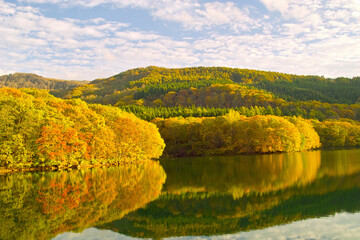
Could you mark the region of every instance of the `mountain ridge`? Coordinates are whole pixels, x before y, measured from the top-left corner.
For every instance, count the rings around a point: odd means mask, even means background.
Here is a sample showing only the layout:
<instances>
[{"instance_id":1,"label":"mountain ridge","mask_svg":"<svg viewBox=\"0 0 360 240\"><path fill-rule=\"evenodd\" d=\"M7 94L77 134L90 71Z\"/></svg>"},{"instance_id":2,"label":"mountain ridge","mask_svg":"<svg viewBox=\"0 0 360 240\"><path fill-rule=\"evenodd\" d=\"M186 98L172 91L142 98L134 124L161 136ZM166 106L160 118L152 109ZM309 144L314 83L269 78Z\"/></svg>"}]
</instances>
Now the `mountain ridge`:
<instances>
[{"instance_id":1,"label":"mountain ridge","mask_svg":"<svg viewBox=\"0 0 360 240\"><path fill-rule=\"evenodd\" d=\"M65 80L50 78L43 77L39 75L31 73L15 73L11 74L5 75L0 76L0 87L23 88L30 88L45 89L50 90L50 93L58 97L63 97L64 94L70 90L79 86L89 83L89 81L85 81Z\"/></svg>"}]
</instances>

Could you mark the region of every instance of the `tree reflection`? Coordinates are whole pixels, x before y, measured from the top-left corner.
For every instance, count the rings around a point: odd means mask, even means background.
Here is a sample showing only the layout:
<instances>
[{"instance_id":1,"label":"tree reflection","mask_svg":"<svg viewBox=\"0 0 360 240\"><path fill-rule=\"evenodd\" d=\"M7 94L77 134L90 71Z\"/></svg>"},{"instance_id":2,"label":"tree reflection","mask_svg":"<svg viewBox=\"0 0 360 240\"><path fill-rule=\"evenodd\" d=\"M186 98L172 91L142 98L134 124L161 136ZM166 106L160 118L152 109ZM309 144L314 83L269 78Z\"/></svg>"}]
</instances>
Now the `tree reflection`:
<instances>
[{"instance_id":1,"label":"tree reflection","mask_svg":"<svg viewBox=\"0 0 360 240\"><path fill-rule=\"evenodd\" d=\"M163 192L159 199L152 202L144 209L140 209L131 213L124 218L101 226L100 228L109 229L128 235L138 237L149 237L157 239L174 236L201 235L212 235L225 234L264 228L309 218L326 216L344 211L351 212L356 212L360 210L360 165L358 160L360 156L360 150L345 150L347 151L310 152L268 155L254 155L250 156L186 159L163 161L163 166L168 176Z\"/></svg>"},{"instance_id":2,"label":"tree reflection","mask_svg":"<svg viewBox=\"0 0 360 240\"><path fill-rule=\"evenodd\" d=\"M227 193L231 194L235 199L250 193L256 193L261 194L282 189L294 185L304 185L314 180L321 163L320 151L314 151L312 152L300 152L281 154L239 156L229 157L195 158L180 159L180 161L172 160L163 160L162 164L168 176L164 189L165 192L173 194L182 194L188 192Z\"/></svg>"},{"instance_id":3,"label":"tree reflection","mask_svg":"<svg viewBox=\"0 0 360 240\"><path fill-rule=\"evenodd\" d=\"M23 174L0 176L0 211L1 215L0 224L0 239L50 239L60 233L67 231L81 231L86 228L120 219L126 214L143 206L159 196L161 189L166 177L164 170L157 162L147 161L137 164L127 164L123 166L106 169L95 169L82 171Z\"/></svg>"}]
</instances>

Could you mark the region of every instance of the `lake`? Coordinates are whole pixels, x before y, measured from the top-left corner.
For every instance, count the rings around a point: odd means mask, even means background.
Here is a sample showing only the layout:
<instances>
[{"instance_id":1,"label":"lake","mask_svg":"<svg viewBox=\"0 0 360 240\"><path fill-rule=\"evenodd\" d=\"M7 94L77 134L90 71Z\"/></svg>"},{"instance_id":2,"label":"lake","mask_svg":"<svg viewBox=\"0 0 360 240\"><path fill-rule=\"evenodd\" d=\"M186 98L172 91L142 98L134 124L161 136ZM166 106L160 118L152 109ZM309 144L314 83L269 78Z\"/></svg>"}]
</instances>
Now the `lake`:
<instances>
[{"instance_id":1,"label":"lake","mask_svg":"<svg viewBox=\"0 0 360 240\"><path fill-rule=\"evenodd\" d=\"M73 239L190 239L360 239L360 149L299 152L278 154L162 159L158 162L150 161L139 164L130 164L117 167L70 171L39 173L20 173L0 176L0 239L54 239L58 240Z\"/></svg>"}]
</instances>

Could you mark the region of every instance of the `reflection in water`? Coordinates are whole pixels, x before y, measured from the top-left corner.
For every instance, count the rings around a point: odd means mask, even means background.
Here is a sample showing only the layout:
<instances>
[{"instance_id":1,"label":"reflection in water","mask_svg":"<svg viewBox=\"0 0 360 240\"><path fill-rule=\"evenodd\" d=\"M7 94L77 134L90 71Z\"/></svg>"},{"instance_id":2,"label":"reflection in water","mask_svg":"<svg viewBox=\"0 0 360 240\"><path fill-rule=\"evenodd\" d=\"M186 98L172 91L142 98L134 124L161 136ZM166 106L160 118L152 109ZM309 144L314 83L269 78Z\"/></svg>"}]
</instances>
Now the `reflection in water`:
<instances>
[{"instance_id":1,"label":"reflection in water","mask_svg":"<svg viewBox=\"0 0 360 240\"><path fill-rule=\"evenodd\" d=\"M340 150L338 151L322 151L321 156L323 160L321 168L320 174L330 176L338 176L349 175L357 173L360 171L360 155L359 150Z\"/></svg>"},{"instance_id":2,"label":"reflection in water","mask_svg":"<svg viewBox=\"0 0 360 240\"><path fill-rule=\"evenodd\" d=\"M102 225L101 229L109 229L129 236L160 238L176 236L205 236L234 233L242 231L249 231L289 223L300 220L326 216L344 211L353 213L360 210L360 150L344 150L342 151L318 151L298 153L228 157L163 160L162 164L167 174L167 179L160 198L150 203L143 209L130 213L121 220Z\"/></svg>"},{"instance_id":3,"label":"reflection in water","mask_svg":"<svg viewBox=\"0 0 360 240\"><path fill-rule=\"evenodd\" d=\"M341 213L328 217L309 219L288 224L264 229L260 230L215 236L199 236L171 237L170 240L221 240L225 239L230 240L261 240L265 239L269 240L288 239L306 240L310 239L337 240L341 239L352 240L358 240L360 237L360 229L359 225L360 219L360 213L353 214ZM70 239L75 240L96 240L101 239L124 240L133 240L134 238L130 237L107 230L101 230L94 228L90 228L81 233L67 233L57 237L53 240L66 240Z\"/></svg>"},{"instance_id":4,"label":"reflection in water","mask_svg":"<svg viewBox=\"0 0 360 240\"><path fill-rule=\"evenodd\" d=\"M172 194L183 194L187 192L230 193L235 199L241 197L246 193L265 193L278 190L295 185L304 185L315 180L321 161L320 151L314 151L312 152L301 152L280 154L262 155L236 156L231 157L227 156L223 157L199 158L186 158L178 160L175 159L163 160L162 164L167 174L168 178L162 190Z\"/></svg>"},{"instance_id":5,"label":"reflection in water","mask_svg":"<svg viewBox=\"0 0 360 240\"><path fill-rule=\"evenodd\" d=\"M140 164L128 165L106 169L94 169L82 171L39 173L34 173L0 176L0 239L50 239L60 233L68 231L81 231L86 228L120 219L127 213L143 206L152 200L158 197L165 179L165 173L162 167L156 162L148 161Z\"/></svg>"},{"instance_id":6,"label":"reflection in water","mask_svg":"<svg viewBox=\"0 0 360 240\"><path fill-rule=\"evenodd\" d=\"M148 162L138 165L128 165L114 168L67 172L34 173L0 176L0 239L49 239L56 236L56 239L89 239L89 235L94 234L91 239L129 239L125 236L159 239L176 236L206 236L228 234L226 238L235 239L247 232L247 236L252 236L251 231L269 228L280 230L282 225L302 220L309 220L342 212L356 213L360 211L360 150L344 150L340 151L317 151L294 153L262 155L169 159L162 160L161 164L154 162ZM345 214L344 221L354 215ZM319 232L320 220L318 225L314 224ZM222 239L222 235L211 238ZM315 230L309 226L307 231ZM82 231L87 228L83 233L73 233ZM165 171L167 176L165 185Z\"/></svg>"}]
</instances>

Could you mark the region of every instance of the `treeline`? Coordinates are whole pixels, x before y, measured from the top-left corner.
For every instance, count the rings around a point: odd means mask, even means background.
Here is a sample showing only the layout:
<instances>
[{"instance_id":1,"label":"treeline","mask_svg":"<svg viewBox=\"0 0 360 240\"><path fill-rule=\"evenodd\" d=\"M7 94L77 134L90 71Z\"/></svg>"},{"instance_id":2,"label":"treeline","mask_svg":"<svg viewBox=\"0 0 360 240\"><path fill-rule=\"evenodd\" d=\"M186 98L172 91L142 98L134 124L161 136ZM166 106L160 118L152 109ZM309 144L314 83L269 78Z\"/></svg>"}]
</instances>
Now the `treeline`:
<instances>
[{"instance_id":1,"label":"treeline","mask_svg":"<svg viewBox=\"0 0 360 240\"><path fill-rule=\"evenodd\" d=\"M360 123L358 122L348 120L343 118L343 121L335 120L331 120L320 122L312 119L312 123L317 133L319 134L321 141L323 147L331 148L354 147L360 147Z\"/></svg>"},{"instance_id":2,"label":"treeline","mask_svg":"<svg viewBox=\"0 0 360 240\"><path fill-rule=\"evenodd\" d=\"M154 119L153 122L158 126L160 133L166 144L165 153L174 156L222 155L233 155L247 153L258 153L287 152L314 149L321 147L327 148L346 147L360 147L360 124L346 120L342 121L327 121L321 122L314 120L310 121L297 117L279 117L270 115L264 116L245 117L234 111L230 111L227 115L216 117L190 118L182 118Z\"/></svg>"},{"instance_id":3,"label":"treeline","mask_svg":"<svg viewBox=\"0 0 360 240\"><path fill-rule=\"evenodd\" d=\"M145 68L138 68L127 71L111 78L114 81L128 81L130 86L135 86L140 87L143 85L176 82L193 82L205 80L217 79L223 81L235 83L245 83L247 84L257 82L264 80L274 81L281 80L290 80L294 75L280 73L245 69L221 67L199 67L177 68L171 68L173 69L153 66ZM129 74L133 76L133 79L129 78ZM109 79L103 79L106 81Z\"/></svg>"},{"instance_id":4,"label":"treeline","mask_svg":"<svg viewBox=\"0 0 360 240\"><path fill-rule=\"evenodd\" d=\"M252 117L258 115L269 115L282 116L283 112L277 106L275 109L270 106L264 107L259 107L257 106L248 108L246 107L220 108L196 107L194 104L190 107L176 106L178 107L162 107L160 106L150 107L134 105L123 105L118 107L124 111L132 113L139 118L150 121L156 118L186 117L213 117L222 116L228 114L232 110L237 112L247 117Z\"/></svg>"},{"instance_id":5,"label":"treeline","mask_svg":"<svg viewBox=\"0 0 360 240\"><path fill-rule=\"evenodd\" d=\"M1 88L0 93L0 166L9 168L16 167L50 166L65 167L76 165L115 163L132 160L155 158L161 156L164 147L164 143L155 125L140 119L131 114L114 107L98 105L88 105L79 99L63 100L56 98L42 90L26 89L20 90L9 88Z\"/></svg>"},{"instance_id":6,"label":"treeline","mask_svg":"<svg viewBox=\"0 0 360 240\"><path fill-rule=\"evenodd\" d=\"M277 98L271 93L260 90L248 88L249 87L230 84L223 85L217 84L206 88L182 90L178 92L170 92L153 102L154 104L168 106L189 106L194 105L196 106L226 108L241 107L267 107L278 108L287 116L298 116L308 118L323 120L328 119L347 118L360 120L360 105L330 104L316 101L298 102L287 102L281 98Z\"/></svg>"},{"instance_id":7,"label":"treeline","mask_svg":"<svg viewBox=\"0 0 360 240\"><path fill-rule=\"evenodd\" d=\"M127 95L120 99L116 105L122 106L125 105L144 105L154 107L162 106L165 107L177 107L181 106L188 107L197 106L195 107L218 108L229 108L238 109L243 107L248 109L258 107L268 109L265 111L258 111L257 114L267 114L267 112L273 112L274 115L295 116L311 119L316 119L320 120L331 119L346 118L360 120L360 104L355 104L351 105L323 103L318 101L312 101L288 102L283 99L275 97L273 94L265 91L234 84L215 84L208 87L184 89L177 92L171 91L164 95L157 96L156 98L135 100L131 95ZM241 111L242 114L249 116L252 115Z\"/></svg>"},{"instance_id":8,"label":"treeline","mask_svg":"<svg viewBox=\"0 0 360 240\"><path fill-rule=\"evenodd\" d=\"M51 94L56 95L54 96L62 97L70 90L83 85L89 83L88 81L70 81L62 80L47 78L42 77L35 74L23 73L15 73L12 74L0 76L0 87L21 88L30 88L45 89L50 90Z\"/></svg>"},{"instance_id":9,"label":"treeline","mask_svg":"<svg viewBox=\"0 0 360 240\"><path fill-rule=\"evenodd\" d=\"M284 80L274 81L265 80L252 84L257 88L266 90L271 92L277 96L289 101L301 101L316 100L322 102L332 103L353 104L360 101L360 77L355 77L351 79L347 78L326 79L318 76L294 76L291 81Z\"/></svg>"},{"instance_id":10,"label":"treeline","mask_svg":"<svg viewBox=\"0 0 360 240\"><path fill-rule=\"evenodd\" d=\"M227 84L232 83L232 82L228 80L218 79L205 79L201 78L196 81L182 82L176 82L176 81L168 83L163 83L147 84L145 87L138 90L136 92L134 95L134 100L143 99L155 96L163 95L169 92L173 91L177 92L182 89L199 88L210 86L213 84Z\"/></svg>"},{"instance_id":11,"label":"treeline","mask_svg":"<svg viewBox=\"0 0 360 240\"><path fill-rule=\"evenodd\" d=\"M320 139L310 123L305 120L298 118L292 118L286 119L281 117L271 116L257 116L247 118L238 114L237 112L232 111L224 116L213 118L180 118L158 119L152 121L158 126L160 133L166 144L165 152L170 155L180 156L195 155L216 155L231 154L254 153L289 152L316 148L320 147Z\"/></svg>"},{"instance_id":12,"label":"treeline","mask_svg":"<svg viewBox=\"0 0 360 240\"><path fill-rule=\"evenodd\" d=\"M228 114L230 110L234 110L242 115L249 117L259 115L270 115L281 116L283 115L282 111L278 108L273 108L270 106L266 107L256 107L258 106L248 108L246 107L222 108L217 108L197 107L193 105L190 107L179 106L173 107L166 107L158 106L152 107L133 105L123 105L118 107L122 110L132 113L138 117L145 120L150 121L156 118L186 117L213 117L222 116Z\"/></svg>"}]
</instances>

